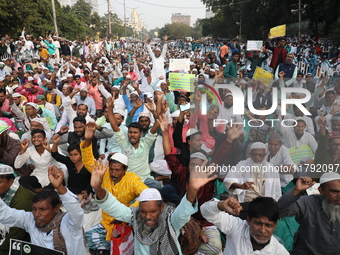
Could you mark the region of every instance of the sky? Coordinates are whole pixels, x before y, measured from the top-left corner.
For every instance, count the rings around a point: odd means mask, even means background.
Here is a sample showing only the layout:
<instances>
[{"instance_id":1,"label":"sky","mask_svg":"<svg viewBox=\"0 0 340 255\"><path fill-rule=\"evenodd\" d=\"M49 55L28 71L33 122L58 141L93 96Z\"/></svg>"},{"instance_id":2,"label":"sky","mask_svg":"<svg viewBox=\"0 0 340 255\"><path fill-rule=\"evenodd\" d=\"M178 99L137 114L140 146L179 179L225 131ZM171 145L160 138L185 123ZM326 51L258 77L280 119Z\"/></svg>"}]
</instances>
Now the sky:
<instances>
[{"instance_id":1,"label":"sky","mask_svg":"<svg viewBox=\"0 0 340 255\"><path fill-rule=\"evenodd\" d=\"M156 28L156 27L161 28L167 23L171 23L171 19L172 13L180 13L184 15L191 15L191 26L199 18L205 18L205 7L200 0L156 0L126 0L126 17L130 19L132 8L137 8L136 10L145 24L146 29L149 30ZM113 12L117 13L118 16L122 21L124 17L124 0L109 0L111 4L111 8ZM107 12L107 0L98 0L99 10L99 15L102 16ZM154 5L162 5L167 7L156 6Z\"/></svg>"}]
</instances>

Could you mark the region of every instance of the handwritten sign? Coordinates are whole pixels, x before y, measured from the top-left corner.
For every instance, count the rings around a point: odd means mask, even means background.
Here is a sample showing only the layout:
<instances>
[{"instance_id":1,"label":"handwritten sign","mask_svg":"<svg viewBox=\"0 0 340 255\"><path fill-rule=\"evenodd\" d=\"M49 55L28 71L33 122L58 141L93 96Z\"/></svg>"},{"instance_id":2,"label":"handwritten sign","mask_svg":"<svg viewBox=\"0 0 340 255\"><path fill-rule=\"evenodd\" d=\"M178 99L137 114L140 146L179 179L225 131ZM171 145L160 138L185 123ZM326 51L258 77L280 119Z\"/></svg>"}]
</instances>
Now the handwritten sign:
<instances>
[{"instance_id":1,"label":"handwritten sign","mask_svg":"<svg viewBox=\"0 0 340 255\"><path fill-rule=\"evenodd\" d=\"M194 90L194 85L193 87L195 75L193 74L175 73L170 73L169 77L170 85L170 90L183 91L193 92Z\"/></svg>"},{"instance_id":2,"label":"handwritten sign","mask_svg":"<svg viewBox=\"0 0 340 255\"><path fill-rule=\"evenodd\" d=\"M295 164L296 164L300 163L302 159L311 158L309 159L313 158L313 153L309 145L302 145L300 146L299 146L291 148L288 149L290 153L292 159Z\"/></svg>"},{"instance_id":3,"label":"handwritten sign","mask_svg":"<svg viewBox=\"0 0 340 255\"><path fill-rule=\"evenodd\" d=\"M170 59L169 62L169 71L189 71L190 69L190 59Z\"/></svg>"},{"instance_id":4,"label":"handwritten sign","mask_svg":"<svg viewBox=\"0 0 340 255\"><path fill-rule=\"evenodd\" d=\"M259 67L256 67L253 77L254 80L257 80L264 84L265 86L270 87L272 79L273 79L274 75L271 73Z\"/></svg>"},{"instance_id":5,"label":"handwritten sign","mask_svg":"<svg viewBox=\"0 0 340 255\"><path fill-rule=\"evenodd\" d=\"M261 41L247 41L247 51L261 51L261 50L263 46L263 42Z\"/></svg>"},{"instance_id":6,"label":"handwritten sign","mask_svg":"<svg viewBox=\"0 0 340 255\"><path fill-rule=\"evenodd\" d=\"M277 26L270 29L269 39L271 39L284 36L286 35L286 25L279 25L281 26Z\"/></svg>"},{"instance_id":7,"label":"handwritten sign","mask_svg":"<svg viewBox=\"0 0 340 255\"><path fill-rule=\"evenodd\" d=\"M64 253L63 252L50 249L36 245L26 242L14 239L10 239L10 248L9 255L25 255L29 254L40 255L64 255Z\"/></svg>"}]
</instances>

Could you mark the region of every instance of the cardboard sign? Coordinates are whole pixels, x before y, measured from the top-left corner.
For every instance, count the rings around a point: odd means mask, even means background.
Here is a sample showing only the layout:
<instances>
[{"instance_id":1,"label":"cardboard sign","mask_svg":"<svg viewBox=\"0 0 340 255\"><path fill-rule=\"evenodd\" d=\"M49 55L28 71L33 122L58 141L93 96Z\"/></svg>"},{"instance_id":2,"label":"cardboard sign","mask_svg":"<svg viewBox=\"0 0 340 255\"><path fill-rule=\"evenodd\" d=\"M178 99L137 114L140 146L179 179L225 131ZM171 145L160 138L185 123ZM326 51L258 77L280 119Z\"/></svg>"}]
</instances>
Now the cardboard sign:
<instances>
[{"instance_id":1,"label":"cardboard sign","mask_svg":"<svg viewBox=\"0 0 340 255\"><path fill-rule=\"evenodd\" d=\"M189 71L190 69L190 59L186 58L188 59L170 59L169 62L169 71Z\"/></svg>"},{"instance_id":2,"label":"cardboard sign","mask_svg":"<svg viewBox=\"0 0 340 255\"><path fill-rule=\"evenodd\" d=\"M302 145L300 146L299 146L291 148L288 149L290 153L292 159L295 164L296 164L300 163L302 159L311 158L309 159L313 158L313 153L309 145Z\"/></svg>"},{"instance_id":3,"label":"cardboard sign","mask_svg":"<svg viewBox=\"0 0 340 255\"><path fill-rule=\"evenodd\" d=\"M263 46L263 41L247 41L247 51L261 51L261 50Z\"/></svg>"},{"instance_id":4,"label":"cardboard sign","mask_svg":"<svg viewBox=\"0 0 340 255\"><path fill-rule=\"evenodd\" d=\"M63 252L50 249L36 245L26 242L14 239L10 239L10 248L9 255L64 255L64 253Z\"/></svg>"},{"instance_id":5,"label":"cardboard sign","mask_svg":"<svg viewBox=\"0 0 340 255\"><path fill-rule=\"evenodd\" d=\"M282 26L278 26L271 28L269 34L270 32L269 39L271 39L284 36L286 35L286 25L280 25Z\"/></svg>"},{"instance_id":6,"label":"cardboard sign","mask_svg":"<svg viewBox=\"0 0 340 255\"><path fill-rule=\"evenodd\" d=\"M273 79L274 75L271 73L259 67L256 67L253 77L254 80L258 80L259 81L268 87L270 87L272 79Z\"/></svg>"},{"instance_id":7,"label":"cardboard sign","mask_svg":"<svg viewBox=\"0 0 340 255\"><path fill-rule=\"evenodd\" d=\"M193 74L175 73L170 73L169 77L170 85L170 90L183 91L193 92L194 90L194 85L193 87L195 75Z\"/></svg>"}]
</instances>

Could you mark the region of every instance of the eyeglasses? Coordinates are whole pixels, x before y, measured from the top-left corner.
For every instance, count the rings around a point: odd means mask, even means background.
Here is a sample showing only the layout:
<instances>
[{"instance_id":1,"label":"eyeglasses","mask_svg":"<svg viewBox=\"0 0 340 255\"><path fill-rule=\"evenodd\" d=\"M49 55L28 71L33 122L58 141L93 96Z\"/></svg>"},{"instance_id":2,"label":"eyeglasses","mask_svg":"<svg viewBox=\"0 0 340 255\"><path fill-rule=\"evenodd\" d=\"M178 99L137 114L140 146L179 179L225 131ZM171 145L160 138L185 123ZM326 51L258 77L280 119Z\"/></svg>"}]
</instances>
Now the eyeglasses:
<instances>
[{"instance_id":1,"label":"eyeglasses","mask_svg":"<svg viewBox=\"0 0 340 255\"><path fill-rule=\"evenodd\" d=\"M265 155L266 154L254 153L250 153L251 156L258 157L264 157Z\"/></svg>"}]
</instances>

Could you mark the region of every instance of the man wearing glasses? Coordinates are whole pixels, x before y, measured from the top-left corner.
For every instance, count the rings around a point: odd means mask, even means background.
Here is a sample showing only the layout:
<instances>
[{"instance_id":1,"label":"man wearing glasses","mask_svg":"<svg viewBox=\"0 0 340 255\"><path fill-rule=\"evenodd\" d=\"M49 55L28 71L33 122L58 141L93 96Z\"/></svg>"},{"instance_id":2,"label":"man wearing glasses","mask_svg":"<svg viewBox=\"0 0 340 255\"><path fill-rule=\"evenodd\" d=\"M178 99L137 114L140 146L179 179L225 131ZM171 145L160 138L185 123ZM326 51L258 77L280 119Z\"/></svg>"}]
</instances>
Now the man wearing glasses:
<instances>
[{"instance_id":1,"label":"man wearing glasses","mask_svg":"<svg viewBox=\"0 0 340 255\"><path fill-rule=\"evenodd\" d=\"M272 163L267 162L266 157L266 145L260 142L256 142L251 145L250 152L251 157L238 163L235 167L230 168L228 173L224 181L225 186L231 196L236 196L244 209L241 213L240 217L246 217L248 204L257 197L271 197L277 201L281 195L281 189L279 172Z\"/></svg>"}]
</instances>

